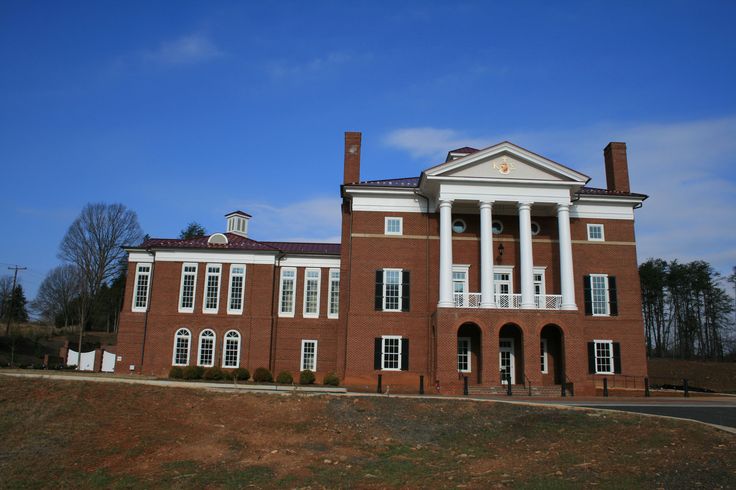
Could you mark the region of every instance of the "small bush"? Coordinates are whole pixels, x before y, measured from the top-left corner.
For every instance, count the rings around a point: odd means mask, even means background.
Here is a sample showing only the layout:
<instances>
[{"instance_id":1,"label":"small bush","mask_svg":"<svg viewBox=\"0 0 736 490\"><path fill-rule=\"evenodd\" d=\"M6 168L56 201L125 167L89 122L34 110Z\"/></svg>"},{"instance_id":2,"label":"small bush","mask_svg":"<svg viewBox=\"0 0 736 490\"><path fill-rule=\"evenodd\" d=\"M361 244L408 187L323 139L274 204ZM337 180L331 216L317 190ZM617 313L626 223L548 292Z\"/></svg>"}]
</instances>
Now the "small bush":
<instances>
[{"instance_id":1,"label":"small bush","mask_svg":"<svg viewBox=\"0 0 736 490\"><path fill-rule=\"evenodd\" d=\"M324 385L337 386L339 386L339 380L338 376L334 373L329 373L325 375L323 382Z\"/></svg>"},{"instance_id":2,"label":"small bush","mask_svg":"<svg viewBox=\"0 0 736 490\"><path fill-rule=\"evenodd\" d=\"M273 377L271 373L267 368L263 367L258 367L255 371L253 375L253 381L258 382L273 382Z\"/></svg>"},{"instance_id":3,"label":"small bush","mask_svg":"<svg viewBox=\"0 0 736 490\"><path fill-rule=\"evenodd\" d=\"M276 379L277 383L282 384L292 384L293 382L293 378L292 374L288 371L283 371L278 374L278 375Z\"/></svg>"},{"instance_id":4,"label":"small bush","mask_svg":"<svg viewBox=\"0 0 736 490\"><path fill-rule=\"evenodd\" d=\"M221 368L214 366L216 367L211 367L205 370L203 375L203 379L210 380L221 380L226 379L226 374Z\"/></svg>"},{"instance_id":5,"label":"small bush","mask_svg":"<svg viewBox=\"0 0 736 490\"><path fill-rule=\"evenodd\" d=\"M246 381L250 378L250 374L247 368L236 368L231 373L233 378L240 381Z\"/></svg>"},{"instance_id":6,"label":"small bush","mask_svg":"<svg viewBox=\"0 0 736 490\"><path fill-rule=\"evenodd\" d=\"M178 366L174 366L170 369L169 374L169 378L176 379L182 379L183 377L183 369Z\"/></svg>"},{"instance_id":7,"label":"small bush","mask_svg":"<svg viewBox=\"0 0 736 490\"><path fill-rule=\"evenodd\" d=\"M202 379L204 372L204 368L200 366L186 366L183 370L183 379L188 380L195 380Z\"/></svg>"},{"instance_id":8,"label":"small bush","mask_svg":"<svg viewBox=\"0 0 736 490\"><path fill-rule=\"evenodd\" d=\"M310 370L305 370L300 372L300 383L301 385L305 385L314 384L316 379L314 372Z\"/></svg>"}]
</instances>

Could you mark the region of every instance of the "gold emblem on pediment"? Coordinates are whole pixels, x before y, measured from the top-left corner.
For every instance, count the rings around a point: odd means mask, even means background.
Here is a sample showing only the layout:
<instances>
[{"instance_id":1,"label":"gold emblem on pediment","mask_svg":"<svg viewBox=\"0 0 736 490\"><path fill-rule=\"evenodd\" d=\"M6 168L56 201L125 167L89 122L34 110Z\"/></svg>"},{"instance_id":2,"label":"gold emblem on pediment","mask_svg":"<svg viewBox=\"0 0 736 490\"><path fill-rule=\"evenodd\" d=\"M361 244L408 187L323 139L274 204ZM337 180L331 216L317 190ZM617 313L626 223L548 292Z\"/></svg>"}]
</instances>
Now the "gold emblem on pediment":
<instances>
[{"instance_id":1,"label":"gold emblem on pediment","mask_svg":"<svg viewBox=\"0 0 736 490\"><path fill-rule=\"evenodd\" d=\"M509 161L505 156L499 160L493 163L493 168L499 171L500 174L506 175L510 174L515 168L514 162Z\"/></svg>"}]
</instances>

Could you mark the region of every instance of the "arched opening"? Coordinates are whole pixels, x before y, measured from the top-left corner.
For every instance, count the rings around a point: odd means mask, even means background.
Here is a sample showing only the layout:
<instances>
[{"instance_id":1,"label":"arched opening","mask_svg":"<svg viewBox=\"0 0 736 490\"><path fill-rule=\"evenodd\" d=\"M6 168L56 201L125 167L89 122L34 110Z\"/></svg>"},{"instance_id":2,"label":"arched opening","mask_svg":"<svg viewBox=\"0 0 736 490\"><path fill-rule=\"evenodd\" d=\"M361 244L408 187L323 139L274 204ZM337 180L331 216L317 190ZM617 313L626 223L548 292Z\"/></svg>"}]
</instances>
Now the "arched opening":
<instances>
[{"instance_id":1,"label":"arched opening","mask_svg":"<svg viewBox=\"0 0 736 490\"><path fill-rule=\"evenodd\" d=\"M457 368L460 376L468 376L468 381L479 384L482 382L482 333L480 327L473 323L465 323L458 328L457 337Z\"/></svg>"},{"instance_id":2,"label":"arched opening","mask_svg":"<svg viewBox=\"0 0 736 490\"><path fill-rule=\"evenodd\" d=\"M499 377L502 384L507 384L509 374L511 379L511 384L524 384L524 376L523 333L519 326L510 323L503 326L499 333Z\"/></svg>"},{"instance_id":3,"label":"arched opening","mask_svg":"<svg viewBox=\"0 0 736 490\"><path fill-rule=\"evenodd\" d=\"M564 373L564 335L559 326L552 324L548 324L540 331L540 367L542 375L542 385L558 385L563 383Z\"/></svg>"}]
</instances>

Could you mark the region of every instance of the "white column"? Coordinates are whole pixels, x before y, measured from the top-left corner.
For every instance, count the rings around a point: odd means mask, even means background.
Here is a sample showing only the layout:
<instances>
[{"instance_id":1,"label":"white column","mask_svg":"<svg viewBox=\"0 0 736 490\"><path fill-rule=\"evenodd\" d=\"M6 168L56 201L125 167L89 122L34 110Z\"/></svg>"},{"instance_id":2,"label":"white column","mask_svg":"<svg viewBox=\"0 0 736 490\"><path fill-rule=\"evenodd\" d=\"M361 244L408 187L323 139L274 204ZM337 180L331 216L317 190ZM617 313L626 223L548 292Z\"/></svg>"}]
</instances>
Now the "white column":
<instances>
[{"instance_id":1,"label":"white column","mask_svg":"<svg viewBox=\"0 0 736 490\"><path fill-rule=\"evenodd\" d=\"M574 282L571 240L569 214L569 204L558 204L557 211L559 241L560 253L560 267L561 287L562 303L561 308L565 310L573 310L577 309L575 301Z\"/></svg>"},{"instance_id":2,"label":"white column","mask_svg":"<svg viewBox=\"0 0 736 490\"><path fill-rule=\"evenodd\" d=\"M520 267L521 289L521 308L528 309L535 309L533 279L533 258L532 243L531 220L531 203L527 202L518 202L519 220L520 244Z\"/></svg>"},{"instance_id":3,"label":"white column","mask_svg":"<svg viewBox=\"0 0 736 490\"><path fill-rule=\"evenodd\" d=\"M495 301L493 287L493 246L492 223L492 202L486 201L480 201L480 232L481 236L480 251L480 263L481 269L480 273L481 293L481 308L495 308Z\"/></svg>"},{"instance_id":4,"label":"white column","mask_svg":"<svg viewBox=\"0 0 736 490\"><path fill-rule=\"evenodd\" d=\"M439 300L438 307L454 307L454 302L452 284L452 223L451 209L452 205L452 200L440 200L439 206L440 210L440 271Z\"/></svg>"}]
</instances>

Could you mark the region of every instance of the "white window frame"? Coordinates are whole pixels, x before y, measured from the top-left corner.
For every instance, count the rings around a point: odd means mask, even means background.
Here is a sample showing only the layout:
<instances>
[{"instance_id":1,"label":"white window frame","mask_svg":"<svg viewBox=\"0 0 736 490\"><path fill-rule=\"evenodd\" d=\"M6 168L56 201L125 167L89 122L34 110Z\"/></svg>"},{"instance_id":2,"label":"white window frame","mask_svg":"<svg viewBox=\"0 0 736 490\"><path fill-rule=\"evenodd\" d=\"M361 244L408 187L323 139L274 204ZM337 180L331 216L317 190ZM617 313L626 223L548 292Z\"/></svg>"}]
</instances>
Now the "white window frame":
<instances>
[{"instance_id":1,"label":"white window frame","mask_svg":"<svg viewBox=\"0 0 736 490\"><path fill-rule=\"evenodd\" d=\"M508 283L509 287L509 293L510 295L514 294L514 266L500 266L496 265L493 269L493 273L494 275L493 279L494 289L494 295L502 293L497 293L495 288L498 281L497 281L494 274L509 274L509 279ZM507 281L503 281L504 283Z\"/></svg>"},{"instance_id":2,"label":"white window frame","mask_svg":"<svg viewBox=\"0 0 736 490\"><path fill-rule=\"evenodd\" d=\"M318 371L317 370L318 341L316 340L303 339L301 342L300 370L301 371L305 371L303 370L309 369L314 372ZM314 343L314 357L313 368L307 368L305 365L305 345L308 343Z\"/></svg>"},{"instance_id":3,"label":"white window frame","mask_svg":"<svg viewBox=\"0 0 736 490\"><path fill-rule=\"evenodd\" d=\"M531 221L530 226L530 228L532 236L536 236L540 234L542 229L540 224L536 221ZM535 234L534 230L535 224L537 230Z\"/></svg>"},{"instance_id":4,"label":"white window frame","mask_svg":"<svg viewBox=\"0 0 736 490\"><path fill-rule=\"evenodd\" d=\"M461 234L467 231L467 225L465 221L463 219L457 218L452 221L451 225L451 229L453 234ZM456 224L463 228L459 231L458 232L455 228Z\"/></svg>"},{"instance_id":5,"label":"white window frame","mask_svg":"<svg viewBox=\"0 0 736 490\"><path fill-rule=\"evenodd\" d=\"M198 269L198 263L183 263L181 276L178 309L178 313L193 313L195 308L196 292ZM191 307L182 307L185 280L187 275L193 275L194 279L192 285L192 303ZM194 271L186 272L187 267L193 267Z\"/></svg>"},{"instance_id":6,"label":"white window frame","mask_svg":"<svg viewBox=\"0 0 736 490\"><path fill-rule=\"evenodd\" d=\"M339 301L340 279L340 269L329 269L329 280L328 303L328 318L333 319L337 319L339 316Z\"/></svg>"},{"instance_id":7,"label":"white window frame","mask_svg":"<svg viewBox=\"0 0 736 490\"><path fill-rule=\"evenodd\" d=\"M384 222L384 235L403 235L403 217L387 216ZM399 226L399 231L389 231L389 222L397 219Z\"/></svg>"},{"instance_id":8,"label":"white window frame","mask_svg":"<svg viewBox=\"0 0 736 490\"><path fill-rule=\"evenodd\" d=\"M504 227L503 223L501 220L497 219L493 219L492 221L491 232L492 230L492 235L499 235L503 233ZM499 228L498 232L495 232L494 227L497 223L499 226Z\"/></svg>"},{"instance_id":9,"label":"white window frame","mask_svg":"<svg viewBox=\"0 0 736 490\"><path fill-rule=\"evenodd\" d=\"M587 225L587 237L588 241L605 241L605 237L604 226L603 224L594 223L590 223L588 224ZM591 229L594 227L600 227L600 232L601 236L600 238L596 238L592 237L591 233Z\"/></svg>"},{"instance_id":10,"label":"white window frame","mask_svg":"<svg viewBox=\"0 0 736 490\"><path fill-rule=\"evenodd\" d=\"M472 373L472 341L470 337L458 337L458 371L464 373ZM467 353L465 354L467 357L467 369L460 369L460 346L462 342L467 342Z\"/></svg>"},{"instance_id":11,"label":"white window frame","mask_svg":"<svg viewBox=\"0 0 736 490\"><path fill-rule=\"evenodd\" d=\"M549 370L548 359L548 344L547 339L543 338L540 341L540 366L542 374L548 374Z\"/></svg>"},{"instance_id":12,"label":"white window frame","mask_svg":"<svg viewBox=\"0 0 736 490\"><path fill-rule=\"evenodd\" d=\"M403 307L402 300L402 291L403 283L402 281L403 269L389 268L385 268L383 271L382 298L382 311L389 312L401 312ZM386 304L387 297L386 293L387 289L387 272L398 272L398 295L397 308L387 308Z\"/></svg>"},{"instance_id":13,"label":"white window frame","mask_svg":"<svg viewBox=\"0 0 736 490\"><path fill-rule=\"evenodd\" d=\"M533 267L533 286L534 294L535 304L537 308L544 308L546 305L546 284L546 267L542 266L543 267ZM535 281L534 277L534 276L541 275L541 281ZM536 292L537 286L539 284L539 293Z\"/></svg>"},{"instance_id":14,"label":"white window frame","mask_svg":"<svg viewBox=\"0 0 736 490\"><path fill-rule=\"evenodd\" d=\"M592 316L610 316L610 294L608 276L607 274L590 274L590 287L591 309ZM604 278L605 302L605 312L601 313L601 312L596 313L596 304L594 290L595 292L594 283L594 278Z\"/></svg>"},{"instance_id":15,"label":"white window frame","mask_svg":"<svg viewBox=\"0 0 736 490\"><path fill-rule=\"evenodd\" d=\"M221 290L222 264L214 263L207 263L205 269L204 290L203 295L202 312L206 314L216 314L219 309ZM209 286L209 279L212 275L217 277L217 283L216 308L207 308L207 298ZM210 273L209 271L210 267L218 267L218 273Z\"/></svg>"},{"instance_id":16,"label":"white window frame","mask_svg":"<svg viewBox=\"0 0 736 490\"><path fill-rule=\"evenodd\" d=\"M172 366L185 366L189 365L191 351L192 337L191 332L188 328L181 327L176 330L174 337L174 341L172 357ZM183 363L177 363L177 346L179 338L186 338L187 343L186 354L186 361ZM186 332L186 334L179 334L182 332Z\"/></svg>"},{"instance_id":17,"label":"white window frame","mask_svg":"<svg viewBox=\"0 0 736 490\"><path fill-rule=\"evenodd\" d=\"M594 340L594 362L595 374L614 374L615 370L614 362L613 341L611 340ZM598 359L604 359L604 357L598 355L598 344L608 344L609 353L608 360L609 358L610 371L599 371L598 363Z\"/></svg>"},{"instance_id":18,"label":"white window frame","mask_svg":"<svg viewBox=\"0 0 736 490\"><path fill-rule=\"evenodd\" d=\"M402 337L393 335L386 335L381 337L382 338L381 347L381 370L386 371L401 371L402 359ZM392 368L386 367L386 361L385 357L386 349L386 340L398 340L398 349L397 368Z\"/></svg>"},{"instance_id":19,"label":"white window frame","mask_svg":"<svg viewBox=\"0 0 736 490\"><path fill-rule=\"evenodd\" d=\"M204 367L213 367L215 363L216 351L216 332L212 329L208 328L201 331L199 335L198 347L197 356L197 365ZM202 347L203 341L207 332L212 332L212 356L211 363L207 364L202 363ZM211 338L208 335L207 338Z\"/></svg>"},{"instance_id":20,"label":"white window frame","mask_svg":"<svg viewBox=\"0 0 736 490\"><path fill-rule=\"evenodd\" d=\"M304 268L304 280L303 303L303 318L318 318L320 311L321 289L321 268ZM315 278L309 278L308 275L316 272L316 296L315 311L311 312L307 312L307 303L309 283L311 281L315 281Z\"/></svg>"},{"instance_id":21,"label":"white window frame","mask_svg":"<svg viewBox=\"0 0 736 490\"><path fill-rule=\"evenodd\" d=\"M238 368L240 365L240 360L242 341L242 336L239 331L235 330L230 330L225 333L223 337L222 358L222 368ZM234 338L228 336L232 333L237 334L237 343L236 360L234 365L227 365L227 356L228 350L227 346L228 340L232 340Z\"/></svg>"},{"instance_id":22,"label":"white window frame","mask_svg":"<svg viewBox=\"0 0 736 490\"><path fill-rule=\"evenodd\" d=\"M295 309L298 277L297 274L297 269L294 267L282 267L280 275L279 298L279 310L278 317L294 317L295 313ZM284 310L283 296L284 284L284 276L285 272L293 272L293 277L289 278L293 281L291 308L288 311Z\"/></svg>"},{"instance_id":23,"label":"white window frame","mask_svg":"<svg viewBox=\"0 0 736 490\"><path fill-rule=\"evenodd\" d=\"M242 314L244 310L245 287L246 281L246 264L230 264L229 282L227 302L227 313L232 315L235 314ZM231 302L233 298L233 280L237 277L242 277L242 285L240 295L240 309L231 309ZM243 273L234 273L234 267L242 267Z\"/></svg>"},{"instance_id":24,"label":"white window frame","mask_svg":"<svg viewBox=\"0 0 736 490\"><path fill-rule=\"evenodd\" d=\"M153 263L140 263L136 265L136 270L133 295L132 296L132 312L143 312L147 311L150 295L152 281ZM137 306L138 293L140 285L139 281L141 276L146 276L147 278L145 300L145 304L142 306ZM148 271L142 271L141 268L148 268Z\"/></svg>"}]
</instances>

